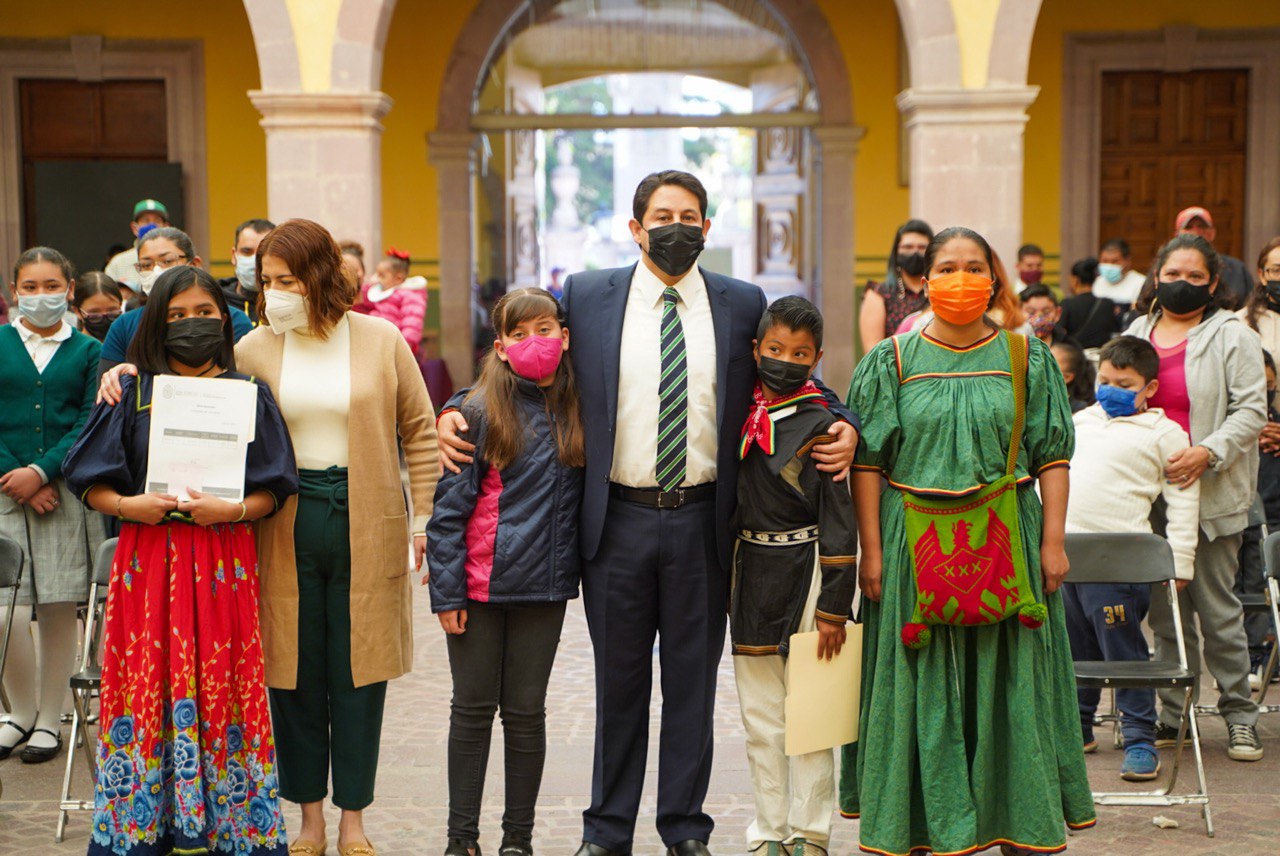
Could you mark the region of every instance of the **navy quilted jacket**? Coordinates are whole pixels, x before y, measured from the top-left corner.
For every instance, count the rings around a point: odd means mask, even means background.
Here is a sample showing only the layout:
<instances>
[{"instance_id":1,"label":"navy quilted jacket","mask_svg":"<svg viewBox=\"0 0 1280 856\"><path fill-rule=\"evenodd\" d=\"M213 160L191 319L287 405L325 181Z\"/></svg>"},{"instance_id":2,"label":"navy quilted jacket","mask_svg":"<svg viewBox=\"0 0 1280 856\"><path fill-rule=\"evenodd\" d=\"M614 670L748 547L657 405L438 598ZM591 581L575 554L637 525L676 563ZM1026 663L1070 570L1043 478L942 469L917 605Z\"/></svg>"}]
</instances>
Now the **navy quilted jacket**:
<instances>
[{"instance_id":1,"label":"navy quilted jacket","mask_svg":"<svg viewBox=\"0 0 1280 856\"><path fill-rule=\"evenodd\" d=\"M429 588L433 612L466 608L468 600L501 604L565 601L577 597L580 577L578 532L584 470L560 464L554 439L553 422L543 391L531 382L520 380L517 396L525 427L525 444L518 458L503 470L490 467L483 459L487 427L483 402L478 396L460 408L469 427L469 439L476 444L475 463L464 465L458 475L446 470L437 485L433 513L427 528Z\"/></svg>"}]
</instances>

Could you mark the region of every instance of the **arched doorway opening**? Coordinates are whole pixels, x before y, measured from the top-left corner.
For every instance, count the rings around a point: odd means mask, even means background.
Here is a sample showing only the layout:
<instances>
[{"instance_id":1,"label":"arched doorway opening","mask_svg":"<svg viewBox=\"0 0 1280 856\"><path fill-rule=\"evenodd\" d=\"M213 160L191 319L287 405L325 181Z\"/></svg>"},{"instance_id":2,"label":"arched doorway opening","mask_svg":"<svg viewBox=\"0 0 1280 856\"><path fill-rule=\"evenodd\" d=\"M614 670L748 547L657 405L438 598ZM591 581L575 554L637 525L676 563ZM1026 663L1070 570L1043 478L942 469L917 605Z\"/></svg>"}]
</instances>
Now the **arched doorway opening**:
<instances>
[{"instance_id":1,"label":"arched doorway opening","mask_svg":"<svg viewBox=\"0 0 1280 856\"><path fill-rule=\"evenodd\" d=\"M491 266L501 245L503 284L546 284L548 271L540 270L538 133L558 130L665 129L718 126L751 129L755 139L751 185L752 279L773 293L806 292L822 303L829 329L825 376L838 387L848 382L853 362L853 162L861 130L852 124L852 102L844 59L813 0L691 0L602 4L578 0L480 0L455 44L441 91L437 131L429 137L429 157L438 172L441 216L440 296L444 354L456 379L472 374L474 302L482 248ZM548 115L541 102L548 84L624 72L699 75L745 85L753 92L751 111L688 119L671 110L601 115ZM503 171L493 178L499 148Z\"/></svg>"}]
</instances>

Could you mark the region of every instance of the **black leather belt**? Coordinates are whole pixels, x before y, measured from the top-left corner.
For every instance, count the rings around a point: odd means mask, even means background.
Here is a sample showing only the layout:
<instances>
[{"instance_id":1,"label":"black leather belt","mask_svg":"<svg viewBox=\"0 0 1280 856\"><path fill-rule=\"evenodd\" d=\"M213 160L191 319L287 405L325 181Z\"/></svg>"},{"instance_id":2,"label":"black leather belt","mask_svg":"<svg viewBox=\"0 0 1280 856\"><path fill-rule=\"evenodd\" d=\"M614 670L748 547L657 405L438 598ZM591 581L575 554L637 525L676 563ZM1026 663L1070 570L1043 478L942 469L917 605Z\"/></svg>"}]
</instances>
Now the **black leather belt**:
<instances>
[{"instance_id":1,"label":"black leather belt","mask_svg":"<svg viewBox=\"0 0 1280 856\"><path fill-rule=\"evenodd\" d=\"M610 493L612 497L652 508L667 510L677 509L685 505L714 499L716 484L711 482L689 487L680 488L670 491L663 491L657 488L636 488L610 482Z\"/></svg>"}]
</instances>

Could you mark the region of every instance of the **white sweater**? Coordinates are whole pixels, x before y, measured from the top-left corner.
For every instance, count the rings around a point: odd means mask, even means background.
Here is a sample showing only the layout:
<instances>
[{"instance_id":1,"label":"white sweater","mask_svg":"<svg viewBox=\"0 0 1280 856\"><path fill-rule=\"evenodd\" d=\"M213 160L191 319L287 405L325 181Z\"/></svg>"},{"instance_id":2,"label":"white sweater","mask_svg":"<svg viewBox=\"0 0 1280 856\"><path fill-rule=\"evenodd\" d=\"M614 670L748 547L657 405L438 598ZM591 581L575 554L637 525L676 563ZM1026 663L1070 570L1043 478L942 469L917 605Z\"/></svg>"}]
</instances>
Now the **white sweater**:
<instances>
[{"instance_id":1,"label":"white sweater","mask_svg":"<svg viewBox=\"0 0 1280 856\"><path fill-rule=\"evenodd\" d=\"M1154 502L1163 495L1167 508L1167 537L1174 555L1177 578L1192 580L1199 525L1199 481L1184 490L1167 483L1164 473L1169 456L1191 444L1185 431L1156 407L1129 417L1109 418L1097 403L1075 414L1076 446L1071 462L1070 494L1065 531L1082 533L1151 532L1149 517Z\"/></svg>"},{"instance_id":2,"label":"white sweater","mask_svg":"<svg viewBox=\"0 0 1280 856\"><path fill-rule=\"evenodd\" d=\"M298 467L305 469L325 469L331 466L346 467L349 459L349 425L351 388L350 351L350 323L344 315L325 340L317 339L305 328L286 331L281 371L278 404L290 433Z\"/></svg>"}]
</instances>

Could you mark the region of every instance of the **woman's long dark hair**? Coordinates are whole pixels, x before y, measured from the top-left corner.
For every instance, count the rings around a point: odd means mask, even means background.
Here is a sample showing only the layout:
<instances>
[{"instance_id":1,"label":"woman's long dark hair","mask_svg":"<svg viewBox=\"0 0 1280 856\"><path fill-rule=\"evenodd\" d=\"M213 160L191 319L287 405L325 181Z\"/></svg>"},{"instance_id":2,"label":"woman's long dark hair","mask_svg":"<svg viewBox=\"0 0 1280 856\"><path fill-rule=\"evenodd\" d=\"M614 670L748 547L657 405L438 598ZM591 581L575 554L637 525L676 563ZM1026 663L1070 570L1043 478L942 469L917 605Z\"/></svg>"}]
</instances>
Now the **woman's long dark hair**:
<instances>
[{"instance_id":1,"label":"woman's long dark hair","mask_svg":"<svg viewBox=\"0 0 1280 856\"><path fill-rule=\"evenodd\" d=\"M500 470L510 465L524 449L525 423L516 403L518 377L509 364L501 359L493 349L484 358L479 378L465 400L482 397L488 426L481 455L491 466ZM545 390L548 406L555 419L556 442L561 465L580 468L586 461L578 391L571 361L562 358L551 386ZM523 288L505 294L493 308L492 323L497 336L509 336L521 323L548 316L554 317L563 327L564 319L560 303L548 292L539 288Z\"/></svg>"},{"instance_id":2,"label":"woman's long dark hair","mask_svg":"<svg viewBox=\"0 0 1280 856\"><path fill-rule=\"evenodd\" d=\"M202 269L188 265L180 265L166 270L155 280L136 333L128 348L126 360L137 366L140 371L157 374L170 372L166 341L169 304L172 298L194 287L203 290L213 301L221 314L224 339L223 347L214 362L227 371L235 371L233 327L228 306L221 288L211 275Z\"/></svg>"},{"instance_id":3,"label":"woman's long dark hair","mask_svg":"<svg viewBox=\"0 0 1280 856\"><path fill-rule=\"evenodd\" d=\"M885 280L887 285L896 287L898 283L898 247L904 234L919 234L925 236L928 242L933 240L933 231L928 223L919 219L910 219L898 227L889 253Z\"/></svg>"},{"instance_id":4,"label":"woman's long dark hair","mask_svg":"<svg viewBox=\"0 0 1280 856\"><path fill-rule=\"evenodd\" d=\"M1269 308L1268 294L1265 285L1265 280L1256 279L1245 307L1245 319L1249 326L1256 331L1258 329L1257 320L1261 313ZM1280 248L1280 237L1275 237L1264 247L1259 256L1257 266L1258 271L1265 269L1268 256L1274 251Z\"/></svg>"}]
</instances>

